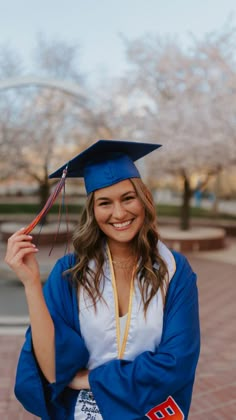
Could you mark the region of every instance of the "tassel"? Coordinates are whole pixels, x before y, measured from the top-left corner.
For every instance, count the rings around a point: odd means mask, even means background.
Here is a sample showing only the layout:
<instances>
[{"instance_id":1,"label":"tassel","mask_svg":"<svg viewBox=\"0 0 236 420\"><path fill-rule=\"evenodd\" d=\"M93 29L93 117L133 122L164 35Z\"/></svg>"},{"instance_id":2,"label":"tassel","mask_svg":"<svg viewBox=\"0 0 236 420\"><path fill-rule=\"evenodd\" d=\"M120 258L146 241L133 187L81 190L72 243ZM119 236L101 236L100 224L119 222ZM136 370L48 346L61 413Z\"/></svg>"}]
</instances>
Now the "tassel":
<instances>
[{"instance_id":1,"label":"tassel","mask_svg":"<svg viewBox=\"0 0 236 420\"><path fill-rule=\"evenodd\" d=\"M48 212L51 208L57 197L61 191L65 184L65 181L67 173L68 165L67 165L63 172L62 176L56 187L54 191L49 197L46 203L43 208L40 212L29 225L25 228L24 233L28 235L37 225L44 217Z\"/></svg>"},{"instance_id":2,"label":"tassel","mask_svg":"<svg viewBox=\"0 0 236 420\"><path fill-rule=\"evenodd\" d=\"M60 229L61 221L61 216L62 208L64 204L65 185L64 183L63 190L63 194L62 199L59 206L58 218L57 223L57 231L55 232L54 239L53 243L49 252L49 256L50 256L52 252L57 239L58 234Z\"/></svg>"}]
</instances>

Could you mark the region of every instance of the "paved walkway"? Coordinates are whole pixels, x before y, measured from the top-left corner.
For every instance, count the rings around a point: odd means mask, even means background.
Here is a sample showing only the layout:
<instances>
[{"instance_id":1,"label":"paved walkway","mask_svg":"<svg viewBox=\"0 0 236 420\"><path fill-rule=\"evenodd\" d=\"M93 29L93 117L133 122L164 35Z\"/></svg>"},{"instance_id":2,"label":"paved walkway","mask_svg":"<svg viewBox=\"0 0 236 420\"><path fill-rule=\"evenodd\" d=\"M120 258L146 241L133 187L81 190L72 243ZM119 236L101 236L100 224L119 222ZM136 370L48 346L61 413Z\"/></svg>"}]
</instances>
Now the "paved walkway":
<instances>
[{"instance_id":1,"label":"paved walkway","mask_svg":"<svg viewBox=\"0 0 236 420\"><path fill-rule=\"evenodd\" d=\"M234 420L236 417L236 348L235 331L236 307L235 303L236 299L236 265L213 261L194 258L190 258L191 263L198 275L199 298L200 302L201 336L202 343L200 359L198 367L190 416L188 420L198 420L202 419L207 420Z\"/></svg>"},{"instance_id":2,"label":"paved walkway","mask_svg":"<svg viewBox=\"0 0 236 420\"><path fill-rule=\"evenodd\" d=\"M203 253L189 255L190 263L198 275L202 343L200 360L198 366L189 420L234 420L236 416L236 342L235 338L236 300L236 252L235 254L236 245L235 240L228 244L227 257L224 258L224 251L214 251L214 253ZM20 348L23 341L23 335L11 330L11 334L0 335L0 420L28 420L38 418L26 412L16 400L13 393L15 369ZM53 258L57 258L58 248ZM43 251L41 257L43 261Z\"/></svg>"}]
</instances>

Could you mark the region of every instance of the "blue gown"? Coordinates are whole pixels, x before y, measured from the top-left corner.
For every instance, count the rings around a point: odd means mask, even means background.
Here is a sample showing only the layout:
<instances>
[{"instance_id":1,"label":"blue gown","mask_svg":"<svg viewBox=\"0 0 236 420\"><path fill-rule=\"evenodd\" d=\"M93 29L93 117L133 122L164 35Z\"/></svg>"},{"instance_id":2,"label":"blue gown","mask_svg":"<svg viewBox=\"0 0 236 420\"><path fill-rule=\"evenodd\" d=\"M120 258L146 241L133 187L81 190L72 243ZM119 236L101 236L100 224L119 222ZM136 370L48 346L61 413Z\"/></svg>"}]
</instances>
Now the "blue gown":
<instances>
[{"instance_id":1,"label":"blue gown","mask_svg":"<svg viewBox=\"0 0 236 420\"><path fill-rule=\"evenodd\" d=\"M166 418L178 420L187 419L191 400L196 367L199 356L200 344L200 335L198 305L198 296L196 284L196 277L185 257L177 252L173 252L177 268L167 292L163 323L163 330L160 344L155 351L145 351L132 361L117 359L112 360L90 371L89 376L89 381L91 389L104 420L138 420ZM81 336L78 313L77 290L72 287L68 276L61 275L65 270L74 265L75 261L75 255L68 255L58 260L44 287L44 296L55 326L55 346L56 382L51 384L45 379L37 363L33 350L30 327L26 334L26 339L20 355L16 375L15 394L25 409L45 420L74 420L74 409L79 391L69 389L67 385L81 368L85 368L89 359L89 353Z\"/></svg>"}]
</instances>

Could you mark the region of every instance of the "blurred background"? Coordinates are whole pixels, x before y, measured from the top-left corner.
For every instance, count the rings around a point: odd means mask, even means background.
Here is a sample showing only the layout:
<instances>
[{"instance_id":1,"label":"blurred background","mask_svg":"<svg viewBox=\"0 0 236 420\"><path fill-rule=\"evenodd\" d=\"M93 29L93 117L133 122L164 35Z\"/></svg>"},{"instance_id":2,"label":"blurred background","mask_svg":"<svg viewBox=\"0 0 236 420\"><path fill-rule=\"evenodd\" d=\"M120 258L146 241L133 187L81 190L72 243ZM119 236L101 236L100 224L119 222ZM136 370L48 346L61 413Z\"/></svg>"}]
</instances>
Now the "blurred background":
<instances>
[{"instance_id":1,"label":"blurred background","mask_svg":"<svg viewBox=\"0 0 236 420\"><path fill-rule=\"evenodd\" d=\"M163 147L159 151L138 164L145 180L153 191L160 215L178 216L181 229L190 229L190 215L233 218L236 211L236 64L235 60L236 6L233 0L166 1L154 0L87 1L79 0L40 2L10 0L6 3L0 0L0 25L1 29L0 62L0 194L1 214L36 212L45 201L53 184L48 179L48 174L98 139L126 139L161 143ZM68 203L79 205L83 200L84 194L83 183L67 180Z\"/></svg>"}]
</instances>

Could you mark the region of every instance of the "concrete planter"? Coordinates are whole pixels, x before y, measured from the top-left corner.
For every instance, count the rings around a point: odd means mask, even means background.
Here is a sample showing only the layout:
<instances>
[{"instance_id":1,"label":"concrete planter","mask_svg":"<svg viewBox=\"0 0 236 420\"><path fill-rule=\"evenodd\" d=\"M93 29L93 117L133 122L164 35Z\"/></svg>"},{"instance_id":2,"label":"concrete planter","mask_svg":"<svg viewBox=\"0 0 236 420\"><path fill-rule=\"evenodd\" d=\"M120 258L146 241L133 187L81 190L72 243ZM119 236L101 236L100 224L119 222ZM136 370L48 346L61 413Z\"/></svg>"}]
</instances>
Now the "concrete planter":
<instances>
[{"instance_id":1,"label":"concrete planter","mask_svg":"<svg viewBox=\"0 0 236 420\"><path fill-rule=\"evenodd\" d=\"M174 226L161 226L160 229L161 238L166 245L172 249L182 252L191 252L221 249L225 247L225 243L226 233L224 229L220 228L198 227L193 227L187 231L182 231Z\"/></svg>"},{"instance_id":2,"label":"concrete planter","mask_svg":"<svg viewBox=\"0 0 236 420\"><path fill-rule=\"evenodd\" d=\"M34 236L34 243L41 245L46 245L61 244L66 243L70 241L76 224L70 223L69 224L63 223L50 223L43 226L42 229L38 226L31 232L31 235ZM0 227L1 238L3 242L7 242L8 239L11 235L22 227L22 224L10 222L2 223Z\"/></svg>"}]
</instances>

